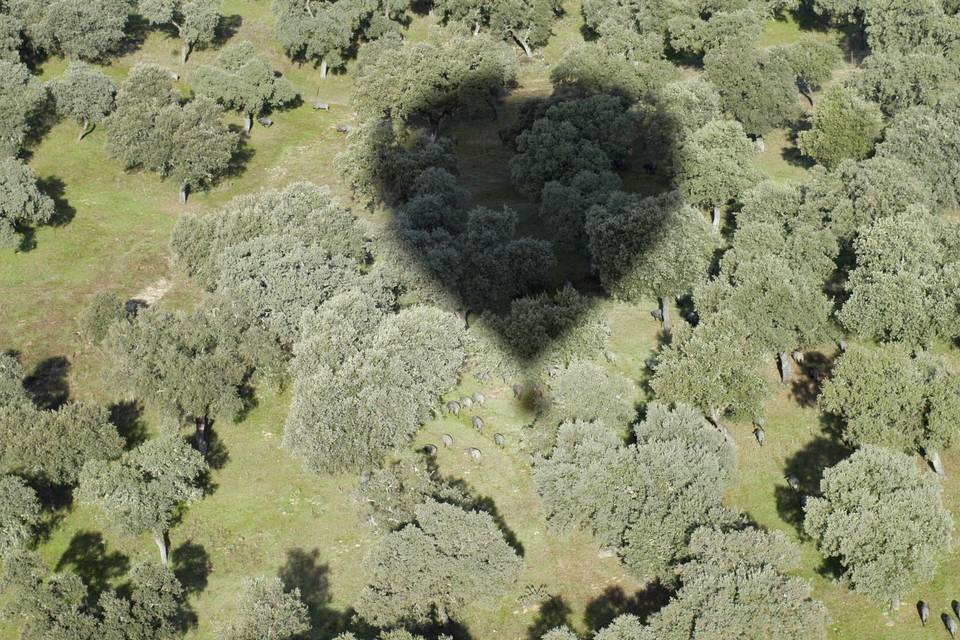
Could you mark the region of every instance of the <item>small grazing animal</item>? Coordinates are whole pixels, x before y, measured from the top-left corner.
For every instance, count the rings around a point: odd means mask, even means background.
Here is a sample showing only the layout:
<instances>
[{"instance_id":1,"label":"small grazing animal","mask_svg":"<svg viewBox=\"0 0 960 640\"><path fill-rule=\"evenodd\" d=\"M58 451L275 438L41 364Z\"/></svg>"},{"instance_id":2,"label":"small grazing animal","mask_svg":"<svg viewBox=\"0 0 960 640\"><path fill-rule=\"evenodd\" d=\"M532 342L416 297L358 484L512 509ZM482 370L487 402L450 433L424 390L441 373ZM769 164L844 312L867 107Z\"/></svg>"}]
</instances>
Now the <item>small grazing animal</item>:
<instances>
[{"instance_id":1,"label":"small grazing animal","mask_svg":"<svg viewBox=\"0 0 960 640\"><path fill-rule=\"evenodd\" d=\"M461 405L455 401L451 401L446 404L447 411L455 416L459 415L461 409Z\"/></svg>"},{"instance_id":2,"label":"small grazing animal","mask_svg":"<svg viewBox=\"0 0 960 640\"><path fill-rule=\"evenodd\" d=\"M478 391L473 394L473 401L479 405L484 405L485 401L485 397L482 393Z\"/></svg>"},{"instance_id":3,"label":"small grazing animal","mask_svg":"<svg viewBox=\"0 0 960 640\"><path fill-rule=\"evenodd\" d=\"M471 447L466 450L467 453L473 461L475 463L479 464L481 460L481 452L479 449Z\"/></svg>"},{"instance_id":4,"label":"small grazing animal","mask_svg":"<svg viewBox=\"0 0 960 640\"><path fill-rule=\"evenodd\" d=\"M446 448L451 448L454 443L453 437L448 434L443 434L441 438L442 445Z\"/></svg>"},{"instance_id":5,"label":"small grazing animal","mask_svg":"<svg viewBox=\"0 0 960 640\"><path fill-rule=\"evenodd\" d=\"M437 450L436 446L432 444L428 444L423 447L423 452L427 455L431 456L436 454Z\"/></svg>"},{"instance_id":6,"label":"small grazing animal","mask_svg":"<svg viewBox=\"0 0 960 640\"><path fill-rule=\"evenodd\" d=\"M762 426L758 426L754 429L753 433L759 445L762 447L764 443L765 437L765 432Z\"/></svg>"},{"instance_id":7,"label":"small grazing animal","mask_svg":"<svg viewBox=\"0 0 960 640\"><path fill-rule=\"evenodd\" d=\"M957 629L957 624L956 620L947 613L942 613L941 618L947 630L950 634L952 639L956 637Z\"/></svg>"},{"instance_id":8,"label":"small grazing animal","mask_svg":"<svg viewBox=\"0 0 960 640\"><path fill-rule=\"evenodd\" d=\"M471 421L474 427L479 431L483 429L484 423L482 419L478 416L472 416Z\"/></svg>"},{"instance_id":9,"label":"small grazing animal","mask_svg":"<svg viewBox=\"0 0 960 640\"><path fill-rule=\"evenodd\" d=\"M799 490L800 486L799 480L795 474L789 474L786 479L790 488L796 491Z\"/></svg>"},{"instance_id":10,"label":"small grazing animal","mask_svg":"<svg viewBox=\"0 0 960 640\"><path fill-rule=\"evenodd\" d=\"M468 396L465 395L460 397L460 404L465 407L471 407L473 403L473 400Z\"/></svg>"},{"instance_id":11,"label":"small grazing animal","mask_svg":"<svg viewBox=\"0 0 960 640\"><path fill-rule=\"evenodd\" d=\"M922 626L925 626L929 618L929 608L926 602L920 600L917 606L919 615L921 620Z\"/></svg>"},{"instance_id":12,"label":"small grazing animal","mask_svg":"<svg viewBox=\"0 0 960 640\"><path fill-rule=\"evenodd\" d=\"M502 434L498 433L494 433L494 436L493 436L495 444L499 447L503 447L505 443L505 438Z\"/></svg>"}]
</instances>

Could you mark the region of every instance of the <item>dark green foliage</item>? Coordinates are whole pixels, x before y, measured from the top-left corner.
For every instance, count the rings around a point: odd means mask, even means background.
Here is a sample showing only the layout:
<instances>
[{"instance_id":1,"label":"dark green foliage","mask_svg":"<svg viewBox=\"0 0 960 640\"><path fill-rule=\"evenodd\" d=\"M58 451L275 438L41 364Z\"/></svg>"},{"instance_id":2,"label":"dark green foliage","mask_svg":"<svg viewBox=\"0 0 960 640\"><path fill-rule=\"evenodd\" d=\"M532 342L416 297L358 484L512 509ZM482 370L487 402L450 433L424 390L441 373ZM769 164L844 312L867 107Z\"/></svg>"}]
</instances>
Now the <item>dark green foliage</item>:
<instances>
[{"instance_id":1,"label":"dark green foliage","mask_svg":"<svg viewBox=\"0 0 960 640\"><path fill-rule=\"evenodd\" d=\"M913 345L926 345L939 336L955 336L960 328L960 317L956 299L958 282L956 275L958 256L955 246L956 224L934 218L922 206L911 205L901 212L878 220L862 231L854 243L856 265L845 285L850 294L837 316L847 329L861 336L886 341L903 341Z\"/></svg>"},{"instance_id":2,"label":"dark green foliage","mask_svg":"<svg viewBox=\"0 0 960 640\"><path fill-rule=\"evenodd\" d=\"M457 505L468 509L473 507L473 500L461 483L440 477L435 461L430 456L419 453L407 453L389 465L365 474L361 481L358 498L364 505L364 513L367 519L376 529L387 531L399 529L415 520L417 507L430 500Z\"/></svg>"},{"instance_id":3,"label":"dark green foliage","mask_svg":"<svg viewBox=\"0 0 960 640\"><path fill-rule=\"evenodd\" d=\"M294 397L285 427L284 444L295 457L301 458L308 469L317 472L351 470L378 464L386 453L407 443L417 431L438 396L454 385L464 357L462 323L453 315L429 307L415 307L387 317L364 335L327 335L330 340L314 340L306 334L306 343L298 347L292 369L295 373ZM328 349L354 353L342 361L330 364L320 355ZM355 340L353 347L337 343L343 339Z\"/></svg>"},{"instance_id":4,"label":"dark green foliage","mask_svg":"<svg viewBox=\"0 0 960 640\"><path fill-rule=\"evenodd\" d=\"M35 493L21 478L11 475L0 475L0 559L7 557L17 550L32 538L34 528L40 520L40 505Z\"/></svg>"},{"instance_id":5,"label":"dark green foliage","mask_svg":"<svg viewBox=\"0 0 960 640\"><path fill-rule=\"evenodd\" d=\"M534 474L550 525L563 532L580 525L590 526L604 545L617 548L627 565L640 577L670 580L672 566L684 556L689 534L697 525L732 522L736 517L724 509L721 503L725 485L733 469L734 451L732 442L690 407L680 406L674 411L653 403L648 408L648 418L635 427L637 444L626 446L602 424L581 422L567 423L560 427L557 444L550 456L537 462Z\"/></svg>"},{"instance_id":6,"label":"dark green foliage","mask_svg":"<svg viewBox=\"0 0 960 640\"><path fill-rule=\"evenodd\" d=\"M894 114L913 106L922 105L933 106L944 88L953 84L958 78L958 69L956 64L939 55L923 51L913 51L905 53L877 52L866 58L860 72L851 79L851 83L868 99L878 103L886 114Z\"/></svg>"},{"instance_id":7,"label":"dark green foliage","mask_svg":"<svg viewBox=\"0 0 960 640\"><path fill-rule=\"evenodd\" d=\"M662 48L643 46L647 44L659 45L657 41L645 40L638 44L640 51L622 52L610 47L606 41L584 43L568 48L561 59L551 68L550 77L552 83L558 90L579 95L605 94L618 96L630 102L636 102L674 76L676 71L662 56Z\"/></svg>"},{"instance_id":8,"label":"dark green foliage","mask_svg":"<svg viewBox=\"0 0 960 640\"><path fill-rule=\"evenodd\" d=\"M550 37L553 25L562 12L561 3L557 0L492 0L490 7L490 31L504 38L511 38L521 47L528 58L532 57L532 49L544 46Z\"/></svg>"},{"instance_id":9,"label":"dark green foliage","mask_svg":"<svg viewBox=\"0 0 960 640\"><path fill-rule=\"evenodd\" d=\"M883 118L878 104L861 99L854 90L840 85L835 85L826 91L816 108L811 120L811 129L800 132L797 137L798 148L805 154L830 169L835 169L844 159L861 160L870 155L884 128Z\"/></svg>"},{"instance_id":10,"label":"dark green foliage","mask_svg":"<svg viewBox=\"0 0 960 640\"><path fill-rule=\"evenodd\" d=\"M150 23L156 25L171 25L176 29L181 41L180 63L184 65L190 52L194 47L209 44L213 41L220 21L219 0L137 0L137 5L142 16Z\"/></svg>"},{"instance_id":11,"label":"dark green foliage","mask_svg":"<svg viewBox=\"0 0 960 640\"><path fill-rule=\"evenodd\" d=\"M125 30L132 5L125 0L58 0L51 2L40 0L18 0L12 3L13 13L21 18L34 46L49 53L59 53L68 58L92 61L102 59L118 51L126 37Z\"/></svg>"},{"instance_id":12,"label":"dark green foliage","mask_svg":"<svg viewBox=\"0 0 960 640\"><path fill-rule=\"evenodd\" d=\"M654 615L650 621L651 636L661 640L724 640L730 638L780 638L792 640L824 640L830 620L825 607L812 598L809 582L788 574L799 561L799 550L780 532L770 533L750 528L728 531L702 527L692 534L690 544L690 560L679 568L681 587L669 604Z\"/></svg>"},{"instance_id":13,"label":"dark green foliage","mask_svg":"<svg viewBox=\"0 0 960 640\"><path fill-rule=\"evenodd\" d=\"M634 302L650 297L666 300L691 292L695 286L706 278L717 242L708 225L696 211L683 203L676 191L644 198L624 193L614 193L605 205L592 207L587 214L586 227L593 264L605 288L619 298Z\"/></svg>"},{"instance_id":14,"label":"dark green foliage","mask_svg":"<svg viewBox=\"0 0 960 640\"><path fill-rule=\"evenodd\" d=\"M268 61L257 53L253 44L247 41L230 44L219 52L216 65L203 65L193 73L193 82L198 93L210 96L229 109L240 112L245 118L245 130L249 133L254 117L269 109L278 108L294 100L297 94L292 84L286 79L276 74Z\"/></svg>"},{"instance_id":15,"label":"dark green foliage","mask_svg":"<svg viewBox=\"0 0 960 640\"><path fill-rule=\"evenodd\" d=\"M49 86L58 113L75 120L82 127L78 139L82 139L93 127L113 111L117 86L110 78L100 71L84 63L76 62L70 64L62 77L51 82Z\"/></svg>"},{"instance_id":16,"label":"dark green foliage","mask_svg":"<svg viewBox=\"0 0 960 640\"><path fill-rule=\"evenodd\" d=\"M356 606L357 615L374 626L387 627L400 624L445 623L450 618L457 619L467 604L485 603L500 597L518 578L523 563L504 539L491 516L483 512L467 512L456 506L431 501L415 508L416 522L385 537L370 557L371 581L361 594Z\"/></svg>"},{"instance_id":17,"label":"dark green foliage","mask_svg":"<svg viewBox=\"0 0 960 640\"><path fill-rule=\"evenodd\" d=\"M892 601L896 604L917 582L929 579L936 567L938 558L951 546L953 525L950 513L943 507L940 484L930 475L922 474L913 459L903 454L874 446L865 446L843 461L825 471L820 486L822 497L811 498L806 502L804 530L818 542L824 556L839 558L854 590L879 602Z\"/></svg>"},{"instance_id":18,"label":"dark green foliage","mask_svg":"<svg viewBox=\"0 0 960 640\"><path fill-rule=\"evenodd\" d=\"M40 82L32 75L27 67L19 62L2 59L0 63L0 84L4 89L0 94L0 155L16 155L23 145L29 131L32 119L42 108L47 98L46 90Z\"/></svg>"},{"instance_id":19,"label":"dark green foliage","mask_svg":"<svg viewBox=\"0 0 960 640\"><path fill-rule=\"evenodd\" d=\"M812 37L805 37L796 43L782 49L782 54L786 59L796 79L798 87L806 94L821 87L823 83L831 77L832 70L841 62L841 51L836 44L822 41Z\"/></svg>"},{"instance_id":20,"label":"dark green foliage","mask_svg":"<svg viewBox=\"0 0 960 640\"><path fill-rule=\"evenodd\" d=\"M705 56L704 63L707 79L713 83L720 94L724 110L734 116L749 134L760 135L793 119L799 111L794 72L785 58L767 51L735 47L731 49L723 48L712 50Z\"/></svg>"},{"instance_id":21,"label":"dark green foliage","mask_svg":"<svg viewBox=\"0 0 960 640\"><path fill-rule=\"evenodd\" d=\"M80 332L84 339L95 345L99 345L103 341L112 325L123 320L127 319L128 315L125 308L125 302L118 294L107 292L99 292L94 296L81 313L78 321Z\"/></svg>"},{"instance_id":22,"label":"dark green foliage","mask_svg":"<svg viewBox=\"0 0 960 640\"><path fill-rule=\"evenodd\" d=\"M610 171L581 171L575 175L566 183L555 180L545 183L540 198L539 216L546 229L551 229L556 241L572 248L581 248L586 246L587 239L585 223L586 214L593 206L604 204L611 195L622 188L622 182L617 174Z\"/></svg>"},{"instance_id":23,"label":"dark green foliage","mask_svg":"<svg viewBox=\"0 0 960 640\"><path fill-rule=\"evenodd\" d=\"M882 2L861 2L860 10L863 15L863 21L867 38L867 43L872 51L886 51L909 52L918 49L935 50L948 47L956 43L959 33L956 16L946 16L942 0L886 0Z\"/></svg>"},{"instance_id":24,"label":"dark green foliage","mask_svg":"<svg viewBox=\"0 0 960 640\"><path fill-rule=\"evenodd\" d=\"M23 36L22 38L23 25L22 21L16 16L5 13L0 13L0 60L12 62L20 62L20 49L23 44Z\"/></svg>"},{"instance_id":25,"label":"dark green foliage","mask_svg":"<svg viewBox=\"0 0 960 640\"><path fill-rule=\"evenodd\" d=\"M840 356L836 363L831 378L824 383L819 400L822 410L835 414L845 422L844 437L852 446L877 445L911 453L922 448L932 453L951 446L957 439L957 425L960 420L960 410L957 399L960 395L957 380L944 360L930 355L913 356L900 344L890 344L873 349L855 346Z\"/></svg>"},{"instance_id":26,"label":"dark green foliage","mask_svg":"<svg viewBox=\"0 0 960 640\"><path fill-rule=\"evenodd\" d=\"M22 367L16 357L5 352L0 352L0 408L9 408L20 407L31 403L30 399L22 385L24 374Z\"/></svg>"},{"instance_id":27,"label":"dark green foliage","mask_svg":"<svg viewBox=\"0 0 960 640\"><path fill-rule=\"evenodd\" d=\"M43 193L37 188L36 177L30 167L15 158L0 157L0 247L17 245L19 238L17 232L21 228L46 223L52 218L55 210L53 200Z\"/></svg>"},{"instance_id":28,"label":"dark green foliage","mask_svg":"<svg viewBox=\"0 0 960 640\"><path fill-rule=\"evenodd\" d=\"M260 577L243 579L236 614L219 629L216 637L220 640L289 640L309 630L310 626L307 608L300 599L300 591L296 588L288 592L279 578Z\"/></svg>"},{"instance_id":29,"label":"dark green foliage","mask_svg":"<svg viewBox=\"0 0 960 640\"><path fill-rule=\"evenodd\" d=\"M694 11L685 12L670 19L668 23L669 34L669 43L672 49L678 52L700 56L709 51L723 47L739 51L755 47L763 28L763 13L752 8L733 10L703 11L697 16Z\"/></svg>"}]
</instances>

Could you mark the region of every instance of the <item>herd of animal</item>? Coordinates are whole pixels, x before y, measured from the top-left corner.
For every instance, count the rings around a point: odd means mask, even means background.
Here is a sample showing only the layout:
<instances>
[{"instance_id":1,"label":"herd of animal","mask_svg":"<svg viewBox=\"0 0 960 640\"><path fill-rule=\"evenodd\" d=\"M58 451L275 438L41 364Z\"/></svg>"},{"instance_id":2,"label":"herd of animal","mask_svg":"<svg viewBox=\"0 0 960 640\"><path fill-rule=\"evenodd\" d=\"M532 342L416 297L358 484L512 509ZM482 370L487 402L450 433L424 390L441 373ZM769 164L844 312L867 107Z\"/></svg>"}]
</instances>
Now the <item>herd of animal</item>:
<instances>
[{"instance_id":1,"label":"herd of animal","mask_svg":"<svg viewBox=\"0 0 960 640\"><path fill-rule=\"evenodd\" d=\"M956 617L955 618L946 612L941 613L941 620L952 638L956 637L958 630L958 625L957 618L960 618L960 601L954 599L951 604L952 610ZM917 610L923 626L927 624L930 614L930 610L928 604L922 600L917 603Z\"/></svg>"},{"instance_id":2,"label":"herd of animal","mask_svg":"<svg viewBox=\"0 0 960 640\"><path fill-rule=\"evenodd\" d=\"M482 407L486 401L485 395L478 391L471 396L465 394L457 400L451 400L446 405L446 409L450 415L457 416L465 409L471 408L475 405ZM467 447L465 452L473 462L479 464L482 458L482 451L475 447ZM477 415L470 415L470 422L478 432L483 433L485 424L482 418ZM502 448L506 443L505 435L495 431L492 436L495 445ZM452 435L444 433L441 437L441 442L444 448L451 448L455 444ZM428 444L423 447L424 454L433 455L438 451L436 445Z\"/></svg>"}]
</instances>

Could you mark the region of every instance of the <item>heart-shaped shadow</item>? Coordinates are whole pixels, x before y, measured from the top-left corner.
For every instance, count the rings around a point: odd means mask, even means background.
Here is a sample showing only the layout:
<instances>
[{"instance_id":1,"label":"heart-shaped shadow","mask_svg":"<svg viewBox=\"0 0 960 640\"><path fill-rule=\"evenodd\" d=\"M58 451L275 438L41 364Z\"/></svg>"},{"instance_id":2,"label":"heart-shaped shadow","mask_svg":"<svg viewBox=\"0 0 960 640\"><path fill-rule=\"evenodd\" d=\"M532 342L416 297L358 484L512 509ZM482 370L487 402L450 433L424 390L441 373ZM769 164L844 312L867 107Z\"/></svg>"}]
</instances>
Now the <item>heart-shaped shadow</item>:
<instances>
[{"instance_id":1,"label":"heart-shaped shadow","mask_svg":"<svg viewBox=\"0 0 960 640\"><path fill-rule=\"evenodd\" d=\"M638 199L669 191L679 128L653 98L637 104L611 93L588 95L568 91L537 98L506 95L493 116L462 114L450 119L439 136L431 135L428 123L395 123L387 119L361 127L350 135L351 156L362 159L362 175L353 177L354 186L388 214L383 242L419 299L427 299L457 313L471 326L491 334L514 360L524 365L539 359L592 321L588 317L605 294L592 259L587 224L589 208L606 203L612 195L625 193ZM642 241L625 236L617 249L625 274L666 234L669 216L647 218Z\"/></svg>"}]
</instances>

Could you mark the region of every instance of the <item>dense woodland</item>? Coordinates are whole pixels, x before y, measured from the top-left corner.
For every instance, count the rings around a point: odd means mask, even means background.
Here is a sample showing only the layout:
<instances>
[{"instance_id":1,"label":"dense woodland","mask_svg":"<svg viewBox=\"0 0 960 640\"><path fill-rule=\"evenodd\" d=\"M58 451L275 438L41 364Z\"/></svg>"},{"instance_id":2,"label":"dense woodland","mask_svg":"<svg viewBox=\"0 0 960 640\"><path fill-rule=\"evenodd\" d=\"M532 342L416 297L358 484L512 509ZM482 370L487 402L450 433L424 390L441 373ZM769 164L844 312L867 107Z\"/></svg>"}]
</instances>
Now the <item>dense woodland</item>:
<instances>
[{"instance_id":1,"label":"dense woodland","mask_svg":"<svg viewBox=\"0 0 960 640\"><path fill-rule=\"evenodd\" d=\"M954 0L345 0L8 0L0 9L0 638L39 640L513 639L675 640L911 638L958 632L960 584L954 541L960 418L960 4Z\"/></svg>"}]
</instances>

